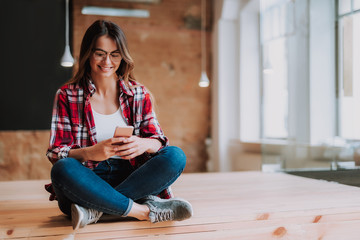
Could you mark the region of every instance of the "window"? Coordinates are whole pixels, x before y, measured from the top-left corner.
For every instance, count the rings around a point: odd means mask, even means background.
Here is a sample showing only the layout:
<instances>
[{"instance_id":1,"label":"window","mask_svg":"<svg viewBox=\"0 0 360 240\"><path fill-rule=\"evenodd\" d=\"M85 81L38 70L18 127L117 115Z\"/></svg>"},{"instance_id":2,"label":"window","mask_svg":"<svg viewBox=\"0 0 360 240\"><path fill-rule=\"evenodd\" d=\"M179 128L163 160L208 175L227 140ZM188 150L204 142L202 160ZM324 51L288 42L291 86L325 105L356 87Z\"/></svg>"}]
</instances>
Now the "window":
<instances>
[{"instance_id":1,"label":"window","mask_svg":"<svg viewBox=\"0 0 360 240\"><path fill-rule=\"evenodd\" d=\"M289 36L293 35L295 30L294 25L294 5L293 1L275 0L273 1L262 1L261 12L261 45L263 78L262 87L262 138L267 139L285 139L289 137L288 126L288 60L288 40Z\"/></svg>"},{"instance_id":2,"label":"window","mask_svg":"<svg viewBox=\"0 0 360 240\"><path fill-rule=\"evenodd\" d=\"M262 61L261 82L261 130L262 146L261 144L263 169L303 169L326 168L330 167L328 157L324 155L324 150L329 139L333 139L336 133L335 128L336 124L335 69L335 0L319 1L313 0L309 1L295 0L262 0L260 11L261 26L260 30L261 36L260 40Z\"/></svg>"},{"instance_id":3,"label":"window","mask_svg":"<svg viewBox=\"0 0 360 240\"><path fill-rule=\"evenodd\" d=\"M338 111L339 121L339 133L340 137L351 140L360 140L360 60L360 0L338 0L338 70L338 85L339 107Z\"/></svg>"}]
</instances>

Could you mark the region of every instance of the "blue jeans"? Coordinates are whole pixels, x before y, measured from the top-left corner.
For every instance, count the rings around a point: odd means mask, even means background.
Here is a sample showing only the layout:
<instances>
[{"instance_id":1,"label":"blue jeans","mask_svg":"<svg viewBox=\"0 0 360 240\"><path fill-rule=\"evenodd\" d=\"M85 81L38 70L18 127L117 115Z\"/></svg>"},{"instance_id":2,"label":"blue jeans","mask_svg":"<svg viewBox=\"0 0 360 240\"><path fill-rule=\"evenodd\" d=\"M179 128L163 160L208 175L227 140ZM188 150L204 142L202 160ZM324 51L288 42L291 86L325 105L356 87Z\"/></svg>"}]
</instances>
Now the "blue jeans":
<instances>
[{"instance_id":1,"label":"blue jeans","mask_svg":"<svg viewBox=\"0 0 360 240\"><path fill-rule=\"evenodd\" d=\"M186 164L186 157L184 153L179 147L169 146L160 150L150 159L140 167L136 169L132 167L128 160L114 159L110 159L100 162L98 166L92 170L87 168L74 158L65 158L58 161L53 165L51 172L51 180L57 197L60 210L65 214L70 215L71 204L75 203L86 208L94 209L109 214L127 216L132 207L134 201L141 199L148 195L156 195L171 185L181 174Z\"/></svg>"}]
</instances>

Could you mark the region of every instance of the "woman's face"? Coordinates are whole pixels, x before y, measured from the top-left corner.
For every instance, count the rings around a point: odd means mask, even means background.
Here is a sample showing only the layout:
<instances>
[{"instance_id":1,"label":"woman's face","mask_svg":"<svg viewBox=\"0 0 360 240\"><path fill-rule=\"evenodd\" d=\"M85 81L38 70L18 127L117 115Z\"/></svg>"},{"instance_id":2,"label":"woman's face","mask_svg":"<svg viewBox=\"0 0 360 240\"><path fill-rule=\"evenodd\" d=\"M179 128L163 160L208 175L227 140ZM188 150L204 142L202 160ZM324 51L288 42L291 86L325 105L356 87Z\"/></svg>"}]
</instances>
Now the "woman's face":
<instances>
[{"instance_id":1,"label":"woman's face","mask_svg":"<svg viewBox=\"0 0 360 240\"><path fill-rule=\"evenodd\" d=\"M95 46L90 57L91 76L96 77L110 77L116 75L116 70L119 68L121 60L122 59L118 48L117 47L116 43L113 39L106 35L105 35L98 38L96 42Z\"/></svg>"}]
</instances>

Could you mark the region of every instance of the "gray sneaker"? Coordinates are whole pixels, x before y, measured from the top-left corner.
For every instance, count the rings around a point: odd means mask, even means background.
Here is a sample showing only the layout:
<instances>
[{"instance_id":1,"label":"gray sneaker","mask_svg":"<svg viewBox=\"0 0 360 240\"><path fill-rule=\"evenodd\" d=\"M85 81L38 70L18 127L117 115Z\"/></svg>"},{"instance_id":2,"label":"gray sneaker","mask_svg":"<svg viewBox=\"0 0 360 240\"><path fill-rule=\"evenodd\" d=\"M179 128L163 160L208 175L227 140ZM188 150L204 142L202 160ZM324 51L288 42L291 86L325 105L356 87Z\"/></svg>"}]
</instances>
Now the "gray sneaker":
<instances>
[{"instance_id":1,"label":"gray sneaker","mask_svg":"<svg viewBox=\"0 0 360 240\"><path fill-rule=\"evenodd\" d=\"M164 199L154 196L149 196L144 199L144 204L148 206L150 210L149 217L151 222L154 223L165 221L181 221L190 218L193 214L193 210L191 205L188 201L178 198Z\"/></svg>"},{"instance_id":2,"label":"gray sneaker","mask_svg":"<svg viewBox=\"0 0 360 240\"><path fill-rule=\"evenodd\" d=\"M71 216L73 229L76 230L79 228L82 228L89 224L94 223L96 223L102 215L104 213L93 209L88 209L80 206L76 204L72 204L71 207Z\"/></svg>"}]
</instances>

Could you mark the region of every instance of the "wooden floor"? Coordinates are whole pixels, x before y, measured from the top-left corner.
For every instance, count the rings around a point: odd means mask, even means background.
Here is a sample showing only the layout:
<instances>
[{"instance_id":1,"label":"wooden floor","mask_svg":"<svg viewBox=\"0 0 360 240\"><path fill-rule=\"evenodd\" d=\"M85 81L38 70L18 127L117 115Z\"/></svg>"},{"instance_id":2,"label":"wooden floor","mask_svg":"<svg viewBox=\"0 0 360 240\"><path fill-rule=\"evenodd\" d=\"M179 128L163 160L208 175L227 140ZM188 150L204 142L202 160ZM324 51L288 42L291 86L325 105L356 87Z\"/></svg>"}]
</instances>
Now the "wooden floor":
<instances>
[{"instance_id":1,"label":"wooden floor","mask_svg":"<svg viewBox=\"0 0 360 240\"><path fill-rule=\"evenodd\" d=\"M0 182L0 239L187 239L199 240L204 239L289 239L293 240L330 239L338 240L355 239L360 239L360 188L343 185L331 182L304 178L280 173L239 172L235 173L219 173L183 174L172 187L176 195L187 199L194 205L194 218L180 222L167 222L154 224L144 221L135 221L119 219L101 220L96 224L89 225L77 231L73 231L69 220L57 209L57 203L48 201L48 195L43 188L44 183L49 181L34 181Z\"/></svg>"}]
</instances>

